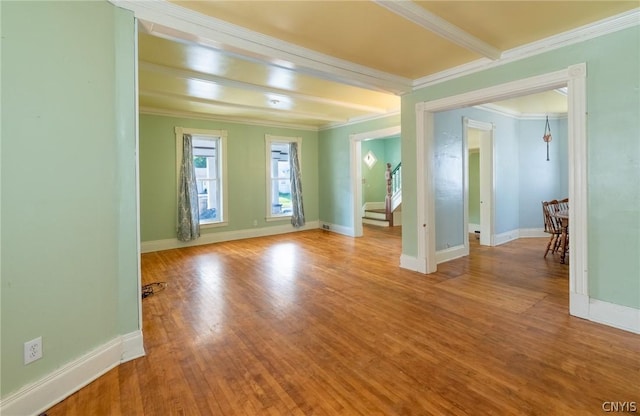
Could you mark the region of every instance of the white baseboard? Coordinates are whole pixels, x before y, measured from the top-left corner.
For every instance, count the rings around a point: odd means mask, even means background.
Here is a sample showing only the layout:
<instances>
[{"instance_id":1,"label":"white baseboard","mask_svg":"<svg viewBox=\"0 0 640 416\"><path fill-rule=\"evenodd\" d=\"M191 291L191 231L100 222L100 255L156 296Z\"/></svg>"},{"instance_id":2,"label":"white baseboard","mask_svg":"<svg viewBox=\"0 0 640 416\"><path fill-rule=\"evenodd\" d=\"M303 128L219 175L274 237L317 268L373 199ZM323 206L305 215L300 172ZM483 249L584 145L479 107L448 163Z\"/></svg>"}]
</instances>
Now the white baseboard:
<instances>
[{"instance_id":1,"label":"white baseboard","mask_svg":"<svg viewBox=\"0 0 640 416\"><path fill-rule=\"evenodd\" d=\"M61 401L115 367L119 364L144 355L143 339L141 330L133 332L116 338L104 344L98 348L60 368L39 380L22 388L4 399L0 403L0 414L4 416L20 416L37 415Z\"/></svg>"},{"instance_id":2,"label":"white baseboard","mask_svg":"<svg viewBox=\"0 0 640 416\"><path fill-rule=\"evenodd\" d=\"M526 229L519 229L519 238L549 238L549 234L545 233L543 228L528 228Z\"/></svg>"},{"instance_id":3,"label":"white baseboard","mask_svg":"<svg viewBox=\"0 0 640 416\"><path fill-rule=\"evenodd\" d=\"M469 223L468 226L468 232L471 233L480 232L480 224L475 224Z\"/></svg>"},{"instance_id":4,"label":"white baseboard","mask_svg":"<svg viewBox=\"0 0 640 416\"><path fill-rule=\"evenodd\" d=\"M355 232L353 228L351 227L347 227L335 224L326 223L322 223L322 226L319 228L322 228L328 231L335 232L335 233L351 237L355 237Z\"/></svg>"},{"instance_id":5,"label":"white baseboard","mask_svg":"<svg viewBox=\"0 0 640 416\"><path fill-rule=\"evenodd\" d=\"M513 230L503 233L494 235L494 244L495 246L507 243L508 242L515 240L519 238L519 230L515 229L517 230Z\"/></svg>"},{"instance_id":6,"label":"white baseboard","mask_svg":"<svg viewBox=\"0 0 640 416\"><path fill-rule=\"evenodd\" d=\"M400 267L412 271L416 271L422 273L426 273L426 259L419 259L415 257L402 254L400 258Z\"/></svg>"},{"instance_id":7,"label":"white baseboard","mask_svg":"<svg viewBox=\"0 0 640 416\"><path fill-rule=\"evenodd\" d=\"M640 309L619 305L591 298L589 300L589 320L634 333L640 334Z\"/></svg>"},{"instance_id":8,"label":"white baseboard","mask_svg":"<svg viewBox=\"0 0 640 416\"><path fill-rule=\"evenodd\" d=\"M200 238L189 242L181 242L176 238L141 242L141 253L145 253L157 251L216 243L220 242L282 234L300 231L320 228L320 221L311 221L306 223L303 227L295 228L289 223L282 225L268 227L258 228L202 234Z\"/></svg>"},{"instance_id":9,"label":"white baseboard","mask_svg":"<svg viewBox=\"0 0 640 416\"><path fill-rule=\"evenodd\" d=\"M574 316L634 333L640 334L640 309L619 305L596 299L590 298L586 295L574 293L570 293L570 314Z\"/></svg>"},{"instance_id":10,"label":"white baseboard","mask_svg":"<svg viewBox=\"0 0 640 416\"><path fill-rule=\"evenodd\" d=\"M439 264L445 262L465 256L469 255L468 248L463 245L452 247L442 250L436 251L436 263Z\"/></svg>"}]
</instances>

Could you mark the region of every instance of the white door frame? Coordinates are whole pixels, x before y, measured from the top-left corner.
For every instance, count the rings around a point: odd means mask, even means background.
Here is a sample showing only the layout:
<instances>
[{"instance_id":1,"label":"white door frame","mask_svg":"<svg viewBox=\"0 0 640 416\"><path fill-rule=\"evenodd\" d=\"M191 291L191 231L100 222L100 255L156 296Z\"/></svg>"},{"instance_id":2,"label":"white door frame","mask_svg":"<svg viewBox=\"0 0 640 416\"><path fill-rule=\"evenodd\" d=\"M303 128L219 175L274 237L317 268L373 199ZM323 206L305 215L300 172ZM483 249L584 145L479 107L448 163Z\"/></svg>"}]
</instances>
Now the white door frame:
<instances>
[{"instance_id":1,"label":"white door frame","mask_svg":"<svg viewBox=\"0 0 640 416\"><path fill-rule=\"evenodd\" d=\"M416 174L417 196L417 247L419 270L428 273L436 272L435 239L435 201L433 175L433 147L434 129L433 116L435 112L456 109L535 93L559 87L567 86L568 110L568 146L569 198L571 202L569 208L569 220L572 225L572 239L569 251L571 261L569 265L570 314L589 319L587 237L587 153L586 120L586 63L581 63L562 70L511 82L429 102L416 103L416 142L417 164Z\"/></svg>"},{"instance_id":2,"label":"white door frame","mask_svg":"<svg viewBox=\"0 0 640 416\"><path fill-rule=\"evenodd\" d=\"M481 183L480 190L480 245L491 246L495 245L494 225L495 211L495 184L494 179L495 175L494 160L494 124L483 122L463 117L463 141L464 173L463 177L464 201L464 236L468 236L469 232L468 227L469 220L468 216L469 202L469 186L468 181L469 173L468 152L469 154L468 135L468 129L471 128L483 131L483 136L480 140L480 179ZM463 238L464 243L465 253L469 255L469 243L468 238Z\"/></svg>"},{"instance_id":3,"label":"white door frame","mask_svg":"<svg viewBox=\"0 0 640 416\"><path fill-rule=\"evenodd\" d=\"M378 139L400 135L401 131L400 125L383 129L355 134L350 134L350 160L351 182L353 212L352 221L353 227L352 236L357 237L363 236L362 213L362 164L361 145L364 140Z\"/></svg>"}]
</instances>

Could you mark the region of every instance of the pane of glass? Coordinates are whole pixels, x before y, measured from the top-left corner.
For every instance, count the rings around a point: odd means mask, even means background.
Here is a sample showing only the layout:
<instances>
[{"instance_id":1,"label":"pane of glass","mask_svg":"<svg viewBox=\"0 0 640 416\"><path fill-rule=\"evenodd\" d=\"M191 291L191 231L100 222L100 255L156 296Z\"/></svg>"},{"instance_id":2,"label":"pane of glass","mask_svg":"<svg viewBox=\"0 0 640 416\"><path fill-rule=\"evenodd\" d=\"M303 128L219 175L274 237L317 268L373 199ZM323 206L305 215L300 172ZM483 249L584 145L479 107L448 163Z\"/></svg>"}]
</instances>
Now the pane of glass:
<instances>
[{"instance_id":1,"label":"pane of glass","mask_svg":"<svg viewBox=\"0 0 640 416\"><path fill-rule=\"evenodd\" d=\"M198 199L198 204L201 223L205 223L218 222L222 220L220 208L221 204L221 193L219 177L219 165L217 148L218 144L218 140L194 138L193 144L194 160L194 165L197 185Z\"/></svg>"},{"instance_id":2,"label":"pane of glass","mask_svg":"<svg viewBox=\"0 0 640 416\"><path fill-rule=\"evenodd\" d=\"M271 214L275 216L282 215L291 215L292 209L291 199L290 180L289 143L271 143L271 206Z\"/></svg>"}]
</instances>

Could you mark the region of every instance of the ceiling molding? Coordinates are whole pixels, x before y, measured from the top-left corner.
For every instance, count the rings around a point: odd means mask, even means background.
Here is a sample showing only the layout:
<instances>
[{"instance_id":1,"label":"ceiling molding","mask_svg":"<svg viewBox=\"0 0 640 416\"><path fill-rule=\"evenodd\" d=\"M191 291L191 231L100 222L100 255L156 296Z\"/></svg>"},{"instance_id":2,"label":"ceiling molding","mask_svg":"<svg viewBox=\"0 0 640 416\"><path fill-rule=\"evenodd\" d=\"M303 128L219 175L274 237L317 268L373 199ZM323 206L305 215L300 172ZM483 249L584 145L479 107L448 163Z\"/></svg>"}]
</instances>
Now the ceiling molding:
<instances>
[{"instance_id":1,"label":"ceiling molding","mask_svg":"<svg viewBox=\"0 0 640 416\"><path fill-rule=\"evenodd\" d=\"M291 123L268 121L259 121L253 118L231 117L224 117L215 115L167 110L159 110L155 108L143 106L139 108L139 113L149 115L187 119L213 121L223 122L237 124L261 126L268 127L285 128L297 130L312 131L319 131L319 128L307 125L303 125Z\"/></svg>"},{"instance_id":2,"label":"ceiling molding","mask_svg":"<svg viewBox=\"0 0 640 416\"><path fill-rule=\"evenodd\" d=\"M227 108L234 108L258 111L262 113L280 116L296 118L309 118L322 121L331 122L342 122L346 121L344 118L328 116L328 114L301 112L288 109L282 109L248 105L244 104L233 103L226 101L220 101L203 98L172 93L162 92L140 89L139 96L158 98L169 98L171 99L217 106Z\"/></svg>"},{"instance_id":3,"label":"ceiling molding","mask_svg":"<svg viewBox=\"0 0 640 416\"><path fill-rule=\"evenodd\" d=\"M151 23L142 22L146 31L153 35L179 41L202 44L239 57L250 58L271 66L287 68L328 80L389 93L400 94L410 91L412 84L410 79L398 76L324 54L286 42L179 6L164 0L108 0L114 5L132 11L138 19Z\"/></svg>"},{"instance_id":4,"label":"ceiling molding","mask_svg":"<svg viewBox=\"0 0 640 416\"><path fill-rule=\"evenodd\" d=\"M495 60L501 58L502 51L470 34L458 27L430 12L411 1L401 0L371 0L376 4L452 42L491 60Z\"/></svg>"},{"instance_id":5,"label":"ceiling molding","mask_svg":"<svg viewBox=\"0 0 640 416\"><path fill-rule=\"evenodd\" d=\"M195 71L175 68L142 61L139 64L139 70L152 72L188 80L193 80L211 83L216 85L252 91L267 94L272 94L290 97L305 101L324 104L361 111L384 114L389 110L384 108L364 105L321 97L304 94L299 92L232 80L227 78Z\"/></svg>"},{"instance_id":6,"label":"ceiling molding","mask_svg":"<svg viewBox=\"0 0 640 416\"><path fill-rule=\"evenodd\" d=\"M497 105L493 103L486 103L488 104L477 105L473 107L477 109L486 111L503 116L520 120L545 120L547 116L550 119L561 119L569 117L567 113L523 113Z\"/></svg>"},{"instance_id":7,"label":"ceiling molding","mask_svg":"<svg viewBox=\"0 0 640 416\"><path fill-rule=\"evenodd\" d=\"M334 123L321 126L318 130L322 131L352 125L359 124L361 123L385 118L400 115L400 110L389 112L383 115L370 115L353 118L346 122L340 123Z\"/></svg>"},{"instance_id":8,"label":"ceiling molding","mask_svg":"<svg viewBox=\"0 0 640 416\"><path fill-rule=\"evenodd\" d=\"M503 52L499 60L492 61L486 58L482 58L478 60L414 80L413 91L499 66L544 53L556 49L636 26L640 24L640 7L609 18L535 42Z\"/></svg>"}]
</instances>

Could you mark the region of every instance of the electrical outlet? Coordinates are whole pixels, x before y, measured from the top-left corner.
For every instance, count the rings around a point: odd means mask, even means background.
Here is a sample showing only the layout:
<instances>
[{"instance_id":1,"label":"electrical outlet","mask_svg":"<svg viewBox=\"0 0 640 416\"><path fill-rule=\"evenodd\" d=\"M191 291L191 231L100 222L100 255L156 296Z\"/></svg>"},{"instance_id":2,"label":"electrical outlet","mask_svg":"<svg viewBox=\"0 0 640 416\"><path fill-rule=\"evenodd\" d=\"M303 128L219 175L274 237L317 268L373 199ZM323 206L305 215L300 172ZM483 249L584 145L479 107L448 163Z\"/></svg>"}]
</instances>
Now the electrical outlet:
<instances>
[{"instance_id":1,"label":"electrical outlet","mask_svg":"<svg viewBox=\"0 0 640 416\"><path fill-rule=\"evenodd\" d=\"M43 357L42 340L42 336L32 340L24 343L24 366L34 361L39 359Z\"/></svg>"}]
</instances>

